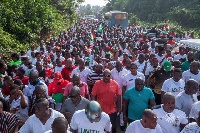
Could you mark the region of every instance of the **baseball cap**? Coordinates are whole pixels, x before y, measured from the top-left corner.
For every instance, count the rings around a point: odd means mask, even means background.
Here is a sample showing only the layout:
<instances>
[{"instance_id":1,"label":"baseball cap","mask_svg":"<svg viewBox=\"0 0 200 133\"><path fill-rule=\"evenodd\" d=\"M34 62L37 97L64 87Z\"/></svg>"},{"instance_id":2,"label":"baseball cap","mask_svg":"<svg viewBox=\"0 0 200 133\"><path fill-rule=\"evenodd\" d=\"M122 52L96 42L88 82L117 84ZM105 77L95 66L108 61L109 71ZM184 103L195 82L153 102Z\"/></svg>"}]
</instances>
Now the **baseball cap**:
<instances>
[{"instance_id":1,"label":"baseball cap","mask_svg":"<svg viewBox=\"0 0 200 133\"><path fill-rule=\"evenodd\" d=\"M170 61L165 61L163 65L166 71L171 71L171 67L172 65Z\"/></svg>"},{"instance_id":2,"label":"baseball cap","mask_svg":"<svg viewBox=\"0 0 200 133\"><path fill-rule=\"evenodd\" d=\"M61 82L63 80L62 77L61 73L57 72L54 74L54 81L59 82Z\"/></svg>"}]
</instances>

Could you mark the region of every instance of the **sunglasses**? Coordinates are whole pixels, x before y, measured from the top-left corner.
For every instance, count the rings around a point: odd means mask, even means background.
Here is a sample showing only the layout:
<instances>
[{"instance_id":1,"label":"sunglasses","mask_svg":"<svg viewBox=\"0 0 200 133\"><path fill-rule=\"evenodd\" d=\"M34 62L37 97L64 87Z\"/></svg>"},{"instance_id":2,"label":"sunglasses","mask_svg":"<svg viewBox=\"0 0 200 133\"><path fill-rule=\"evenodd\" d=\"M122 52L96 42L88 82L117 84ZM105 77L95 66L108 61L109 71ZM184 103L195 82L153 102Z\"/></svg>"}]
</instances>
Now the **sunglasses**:
<instances>
[{"instance_id":1,"label":"sunglasses","mask_svg":"<svg viewBox=\"0 0 200 133\"><path fill-rule=\"evenodd\" d=\"M108 75L104 74L103 76L106 77L110 77L112 76L108 74Z\"/></svg>"},{"instance_id":2,"label":"sunglasses","mask_svg":"<svg viewBox=\"0 0 200 133\"><path fill-rule=\"evenodd\" d=\"M69 98L74 99L76 99L78 96L79 95L71 96L70 94Z\"/></svg>"}]
</instances>

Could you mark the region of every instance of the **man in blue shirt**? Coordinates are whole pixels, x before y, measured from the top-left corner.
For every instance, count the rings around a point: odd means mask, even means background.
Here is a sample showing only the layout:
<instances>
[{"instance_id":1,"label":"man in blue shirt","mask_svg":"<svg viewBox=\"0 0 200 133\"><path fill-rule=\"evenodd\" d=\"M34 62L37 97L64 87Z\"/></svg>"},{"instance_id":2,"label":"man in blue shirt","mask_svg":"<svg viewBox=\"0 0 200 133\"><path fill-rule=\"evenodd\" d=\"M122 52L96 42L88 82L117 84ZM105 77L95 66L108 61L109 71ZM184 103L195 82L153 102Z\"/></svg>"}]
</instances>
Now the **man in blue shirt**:
<instances>
[{"instance_id":1,"label":"man in blue shirt","mask_svg":"<svg viewBox=\"0 0 200 133\"><path fill-rule=\"evenodd\" d=\"M142 113L143 113L145 109L149 108L149 106L151 107L155 106L155 98L153 93L151 89L144 86L144 80L141 78L139 77L135 79L135 87L131 88L130 88L127 90L126 91L123 98L124 98L124 106L123 110L124 122L126 122L130 123L136 120L140 120L142 117ZM127 114L128 112L128 116Z\"/></svg>"}]
</instances>

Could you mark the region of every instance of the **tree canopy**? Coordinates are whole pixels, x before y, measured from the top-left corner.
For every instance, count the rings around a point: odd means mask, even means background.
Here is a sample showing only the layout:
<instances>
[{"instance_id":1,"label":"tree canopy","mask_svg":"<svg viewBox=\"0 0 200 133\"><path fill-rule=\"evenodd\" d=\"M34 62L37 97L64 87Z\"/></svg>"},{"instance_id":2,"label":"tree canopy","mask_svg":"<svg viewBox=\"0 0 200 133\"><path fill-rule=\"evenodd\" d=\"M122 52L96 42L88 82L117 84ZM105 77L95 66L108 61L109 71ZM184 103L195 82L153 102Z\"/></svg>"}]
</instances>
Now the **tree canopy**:
<instances>
[{"instance_id":1,"label":"tree canopy","mask_svg":"<svg viewBox=\"0 0 200 133\"><path fill-rule=\"evenodd\" d=\"M65 29L75 22L76 18L76 9L79 3L83 2L83 0L28 0L2 0L0 3L0 46L4 48L9 48L26 49L25 44L33 43L36 39L41 38L39 39L44 39L51 34L56 33L61 29ZM23 48L22 46L23 43Z\"/></svg>"},{"instance_id":2,"label":"tree canopy","mask_svg":"<svg viewBox=\"0 0 200 133\"><path fill-rule=\"evenodd\" d=\"M178 23L181 26L187 28L200 28L200 1L198 0L190 0L192 1L184 0L108 0L108 2L104 9L105 12L112 10L118 10L125 11L129 13L129 18L130 18L135 15L135 17L139 18L142 21L154 23L154 22L170 20L170 21Z\"/></svg>"}]
</instances>

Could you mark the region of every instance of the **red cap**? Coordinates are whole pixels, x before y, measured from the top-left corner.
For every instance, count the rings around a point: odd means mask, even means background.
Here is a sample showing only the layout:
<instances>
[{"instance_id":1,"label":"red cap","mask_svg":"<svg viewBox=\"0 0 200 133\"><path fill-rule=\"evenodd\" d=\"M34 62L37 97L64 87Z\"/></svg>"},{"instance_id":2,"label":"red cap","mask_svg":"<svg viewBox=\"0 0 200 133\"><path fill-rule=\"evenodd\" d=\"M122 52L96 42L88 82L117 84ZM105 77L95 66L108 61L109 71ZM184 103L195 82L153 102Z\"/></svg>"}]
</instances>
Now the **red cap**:
<instances>
[{"instance_id":1,"label":"red cap","mask_svg":"<svg viewBox=\"0 0 200 133\"><path fill-rule=\"evenodd\" d=\"M61 73L57 72L54 74L54 81L59 82L61 82L63 80L62 77Z\"/></svg>"},{"instance_id":2,"label":"red cap","mask_svg":"<svg viewBox=\"0 0 200 133\"><path fill-rule=\"evenodd\" d=\"M51 68L47 68L45 71L45 76L48 78L52 75L53 71Z\"/></svg>"},{"instance_id":3,"label":"red cap","mask_svg":"<svg viewBox=\"0 0 200 133\"><path fill-rule=\"evenodd\" d=\"M110 51L110 47L108 46L106 46L106 49Z\"/></svg>"}]
</instances>

